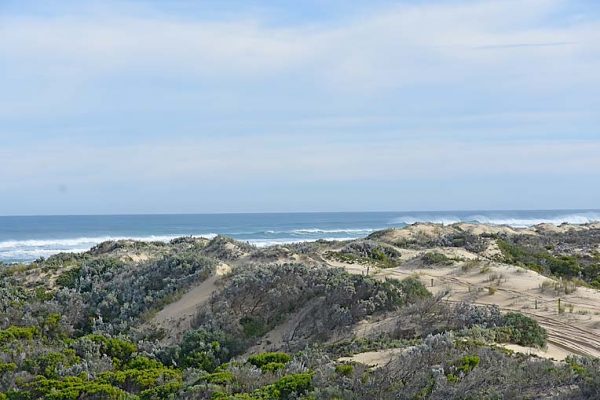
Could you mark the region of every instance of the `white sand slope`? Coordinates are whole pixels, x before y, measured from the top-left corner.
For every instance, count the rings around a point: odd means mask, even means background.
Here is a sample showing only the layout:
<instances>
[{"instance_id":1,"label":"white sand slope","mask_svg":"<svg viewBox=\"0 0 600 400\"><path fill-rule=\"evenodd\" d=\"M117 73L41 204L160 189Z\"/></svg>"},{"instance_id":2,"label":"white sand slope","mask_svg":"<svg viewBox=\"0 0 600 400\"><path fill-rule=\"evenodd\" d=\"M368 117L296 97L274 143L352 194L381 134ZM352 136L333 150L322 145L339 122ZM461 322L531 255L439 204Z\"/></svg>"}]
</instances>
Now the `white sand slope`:
<instances>
[{"instance_id":1,"label":"white sand slope","mask_svg":"<svg viewBox=\"0 0 600 400\"><path fill-rule=\"evenodd\" d=\"M216 268L216 272L197 286L192 288L176 301L168 305L156 314L150 323L160 328L164 329L167 335L164 341L173 342L180 338L183 333L191 328L191 322L199 307L209 300L210 296L219 289L216 283L220 277L228 273L231 268L225 264L221 264Z\"/></svg>"}]
</instances>

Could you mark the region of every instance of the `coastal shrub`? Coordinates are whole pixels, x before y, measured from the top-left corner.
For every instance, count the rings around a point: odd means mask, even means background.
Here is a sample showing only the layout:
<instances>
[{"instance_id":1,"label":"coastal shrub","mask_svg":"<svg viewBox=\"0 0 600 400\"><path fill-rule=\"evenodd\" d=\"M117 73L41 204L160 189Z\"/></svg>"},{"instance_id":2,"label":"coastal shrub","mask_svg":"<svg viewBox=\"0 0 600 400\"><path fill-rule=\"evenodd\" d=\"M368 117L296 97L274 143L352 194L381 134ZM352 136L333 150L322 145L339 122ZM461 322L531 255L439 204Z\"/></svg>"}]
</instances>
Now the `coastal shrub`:
<instances>
[{"instance_id":1,"label":"coastal shrub","mask_svg":"<svg viewBox=\"0 0 600 400\"><path fill-rule=\"evenodd\" d=\"M13 392L13 396L9 395L9 399L36 399L61 400L94 399L121 400L130 398L128 393L118 388L106 383L86 379L73 376L62 379L49 379L45 377L37 377L32 383L27 386L30 397L26 396L19 398L18 392Z\"/></svg>"},{"instance_id":2,"label":"coastal shrub","mask_svg":"<svg viewBox=\"0 0 600 400\"><path fill-rule=\"evenodd\" d=\"M212 297L200 311L193 325L208 331L218 329L230 336L235 343L238 350L242 352L254 343L256 339L272 329L287 318L293 313L306 308L300 315L296 327L285 343L299 350L310 340L324 340L337 329L348 326L374 313L395 310L418 297L430 295L417 280L409 280L405 282L395 280L381 281L358 275L352 275L341 269L326 267L311 267L300 264L262 265L249 264L234 269L226 281L222 291ZM228 313L220 312L226 308Z\"/></svg>"},{"instance_id":3,"label":"coastal shrub","mask_svg":"<svg viewBox=\"0 0 600 400\"><path fill-rule=\"evenodd\" d=\"M430 298L432 295L418 278L414 277L409 277L400 281L389 279L384 280L384 286L386 285L397 286L401 290L402 298L395 299L392 303L401 304L409 304L425 298ZM394 293L391 289L390 293Z\"/></svg>"},{"instance_id":4,"label":"coastal shrub","mask_svg":"<svg viewBox=\"0 0 600 400\"><path fill-rule=\"evenodd\" d=\"M266 352L268 353L263 353L251 356L246 360L251 364L259 368L261 368L266 365L272 363L278 363L285 364L289 362L291 358L288 354L281 352Z\"/></svg>"},{"instance_id":5,"label":"coastal shrub","mask_svg":"<svg viewBox=\"0 0 600 400\"><path fill-rule=\"evenodd\" d=\"M17 340L31 340L35 337L38 337L40 334L40 328L33 326L29 326L25 327L12 325L5 329L0 330L0 345L3 345L12 341Z\"/></svg>"},{"instance_id":6,"label":"coastal shrub","mask_svg":"<svg viewBox=\"0 0 600 400\"><path fill-rule=\"evenodd\" d=\"M499 239L497 243L504 257L505 262L518 265L522 265L537 272L571 278L579 276L583 271L577 256L561 255L555 256L551 254L545 249L534 248L518 245L507 240Z\"/></svg>"},{"instance_id":7,"label":"coastal shrub","mask_svg":"<svg viewBox=\"0 0 600 400\"><path fill-rule=\"evenodd\" d=\"M240 323L243 329L244 335L249 338L256 337L260 337L268 331L268 327L265 324L260 317L253 317L245 316L240 319Z\"/></svg>"},{"instance_id":8,"label":"coastal shrub","mask_svg":"<svg viewBox=\"0 0 600 400\"><path fill-rule=\"evenodd\" d=\"M250 253L257 249L256 247L244 242L234 240L228 237L218 235L209 241L206 246L202 249L202 253L205 255L227 261L239 259L243 255L246 253Z\"/></svg>"},{"instance_id":9,"label":"coastal shrub","mask_svg":"<svg viewBox=\"0 0 600 400\"><path fill-rule=\"evenodd\" d=\"M222 385L226 385L232 383L234 380L234 376L232 372L228 371L219 371L208 375L206 378L207 381L211 383Z\"/></svg>"},{"instance_id":10,"label":"coastal shrub","mask_svg":"<svg viewBox=\"0 0 600 400\"><path fill-rule=\"evenodd\" d=\"M34 358L28 358L24 364L24 369L34 375L42 375L48 378L59 378L59 369L64 369L71 366L80 361L80 359L73 350L67 349L61 352L52 352L39 355Z\"/></svg>"},{"instance_id":11,"label":"coastal shrub","mask_svg":"<svg viewBox=\"0 0 600 400\"><path fill-rule=\"evenodd\" d=\"M297 374L286 375L274 383L259 389L254 392L255 397L251 397L249 398L266 399L278 399L285 400L297 398L309 392L312 388L312 373L301 373Z\"/></svg>"},{"instance_id":12,"label":"coastal shrub","mask_svg":"<svg viewBox=\"0 0 600 400\"><path fill-rule=\"evenodd\" d=\"M128 369L117 371L110 371L102 373L99 377L97 381L104 383L120 388L125 391L131 393L137 393L160 386L167 384L180 384L182 380L182 373L180 370L163 367L153 368L140 370L136 369Z\"/></svg>"},{"instance_id":13,"label":"coastal shrub","mask_svg":"<svg viewBox=\"0 0 600 400\"><path fill-rule=\"evenodd\" d=\"M335 372L341 375L346 376L350 376L354 372L354 368L353 365L349 364L340 364L335 367Z\"/></svg>"},{"instance_id":14,"label":"coastal shrub","mask_svg":"<svg viewBox=\"0 0 600 400\"><path fill-rule=\"evenodd\" d=\"M175 355L169 359L177 365L202 369L209 372L213 372L221 364L229 360L232 355L231 347L236 348L231 345L231 341L224 333L215 331L209 331L202 329L187 332L184 337L181 343L175 350Z\"/></svg>"},{"instance_id":15,"label":"coastal shrub","mask_svg":"<svg viewBox=\"0 0 600 400\"><path fill-rule=\"evenodd\" d=\"M110 357L118 360L122 362L128 362L133 354L137 351L137 346L133 343L129 341L117 338L113 338L97 334L92 334L84 337L84 338L100 345L100 351Z\"/></svg>"},{"instance_id":16,"label":"coastal shrub","mask_svg":"<svg viewBox=\"0 0 600 400\"><path fill-rule=\"evenodd\" d=\"M509 328L505 331L510 335L510 342L525 346L544 347L546 343L547 333L534 319L519 313L513 312L509 312L503 316L503 328Z\"/></svg>"},{"instance_id":17,"label":"coastal shrub","mask_svg":"<svg viewBox=\"0 0 600 400\"><path fill-rule=\"evenodd\" d=\"M122 260L110 256L83 261L80 268L65 272L59 283L64 287L56 293L56 299L65 310L65 314L80 331L87 333L100 330L110 334L124 333L143 315L153 309L160 307L170 300L180 290L207 278L216 265L215 260L209 259L193 251L183 251L172 254L167 254L155 260L142 263L125 264ZM83 309L74 308L79 306Z\"/></svg>"},{"instance_id":18,"label":"coastal shrub","mask_svg":"<svg viewBox=\"0 0 600 400\"><path fill-rule=\"evenodd\" d=\"M425 265L452 265L453 261L445 255L441 253L435 252L428 252L424 254L421 257Z\"/></svg>"},{"instance_id":19,"label":"coastal shrub","mask_svg":"<svg viewBox=\"0 0 600 400\"><path fill-rule=\"evenodd\" d=\"M46 268L57 268L56 274L81 267L78 277L52 290L35 280L37 271L42 271L47 260L14 274L3 274L0 283L0 399L21 400L44 399L183 399L257 399L379 399L383 400L438 399L543 398L550 396L574 399L592 399L600 396L600 366L597 360L578 356L564 364L487 346L495 341L542 346L546 333L533 319L517 313L502 315L497 307L445 302L444 292L432 296L417 278L382 281L371 277L352 275L332 267L295 264L239 264L229 276L221 278L219 289L205 304L193 325L180 342L149 341L145 335L145 313L156 309L177 292L203 280L217 262L206 258L201 251L208 242L186 239L170 244L109 244L77 259L57 258ZM232 362L232 356L240 356L266 332L283 323L288 329L281 343L269 343L290 353L262 353ZM598 242L586 235L543 244L536 238L506 239L522 247L563 252L575 243L582 251ZM359 363L339 364L339 357L366 351L403 347L390 361L374 369ZM338 251L349 243L322 242L308 245L288 246L291 252L301 249L308 254ZM577 255L583 279L591 282L597 259ZM128 262L127 251L133 248L149 250L147 261ZM362 320L369 324L365 339L350 335ZM263 261L260 250L255 249L243 256L246 260ZM213 250L229 251L235 241L222 241ZM263 254L276 258L287 251L278 249ZM413 245L429 240L432 244L438 240L418 237ZM377 252L372 251L371 263L379 262ZM453 244L462 245L461 237Z\"/></svg>"},{"instance_id":20,"label":"coastal shrub","mask_svg":"<svg viewBox=\"0 0 600 400\"><path fill-rule=\"evenodd\" d=\"M60 274L56 280L56 284L62 287L75 288L81 272L81 267L76 267L67 270Z\"/></svg>"}]
</instances>

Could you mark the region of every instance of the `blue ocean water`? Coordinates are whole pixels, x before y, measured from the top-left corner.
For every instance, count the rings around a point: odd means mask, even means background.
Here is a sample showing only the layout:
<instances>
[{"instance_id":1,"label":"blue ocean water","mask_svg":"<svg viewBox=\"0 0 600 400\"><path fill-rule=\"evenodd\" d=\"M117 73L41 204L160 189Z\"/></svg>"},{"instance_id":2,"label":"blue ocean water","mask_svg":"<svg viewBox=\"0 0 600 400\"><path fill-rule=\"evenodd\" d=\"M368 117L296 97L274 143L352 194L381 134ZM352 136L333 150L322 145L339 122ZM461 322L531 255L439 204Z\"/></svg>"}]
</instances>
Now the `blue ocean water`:
<instances>
[{"instance_id":1,"label":"blue ocean water","mask_svg":"<svg viewBox=\"0 0 600 400\"><path fill-rule=\"evenodd\" d=\"M0 261L7 263L14 262L27 262L61 252L82 252L103 241L114 239L130 238L140 240L157 240L166 241L179 236L196 236L211 237L221 234L262 246L273 244L322 239L349 239L363 237L376 230L394 227L400 227L417 222L432 222L448 224L461 221L478 223L501 224L522 227L543 223L584 223L600 221L600 210L556 210L552 211L490 211L422 212L379 212L227 214L157 215L47 216L12 216L0 217Z\"/></svg>"}]
</instances>

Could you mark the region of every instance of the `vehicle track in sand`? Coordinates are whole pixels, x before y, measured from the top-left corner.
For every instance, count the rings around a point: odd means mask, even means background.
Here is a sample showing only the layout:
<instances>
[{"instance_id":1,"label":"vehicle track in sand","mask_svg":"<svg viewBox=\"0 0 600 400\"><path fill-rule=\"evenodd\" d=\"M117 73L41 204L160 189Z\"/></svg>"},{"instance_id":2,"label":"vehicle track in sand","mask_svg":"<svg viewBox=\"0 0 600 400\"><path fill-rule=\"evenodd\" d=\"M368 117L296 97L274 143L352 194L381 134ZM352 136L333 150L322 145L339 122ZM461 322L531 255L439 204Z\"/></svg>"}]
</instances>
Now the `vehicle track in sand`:
<instances>
[{"instance_id":1,"label":"vehicle track in sand","mask_svg":"<svg viewBox=\"0 0 600 400\"><path fill-rule=\"evenodd\" d=\"M547 331L549 347L554 346L576 355L600 357L600 332L585 325L597 326L592 322L600 317L600 293L581 288L578 294L560 296L541 293L535 282L550 279L529 271L516 273L513 266L498 264L492 272L497 270L505 273L508 279L496 288L493 295L488 295L485 289L493 284L486 281L485 275L462 273L459 266L444 269L412 268L404 269L399 267L374 271L370 276L381 279L390 278L402 279L415 274L433 292L450 289L451 293L448 301L455 302L465 301L479 305L497 304L502 311L516 311L532 317ZM576 309L584 311L585 315L578 315L574 313L558 313L557 301L559 297ZM328 262L333 266L345 268L349 273L364 274L364 266L334 262ZM526 279L533 279L527 288L522 287ZM435 288L430 287L431 278L435 281ZM537 302L539 309L533 309Z\"/></svg>"}]
</instances>

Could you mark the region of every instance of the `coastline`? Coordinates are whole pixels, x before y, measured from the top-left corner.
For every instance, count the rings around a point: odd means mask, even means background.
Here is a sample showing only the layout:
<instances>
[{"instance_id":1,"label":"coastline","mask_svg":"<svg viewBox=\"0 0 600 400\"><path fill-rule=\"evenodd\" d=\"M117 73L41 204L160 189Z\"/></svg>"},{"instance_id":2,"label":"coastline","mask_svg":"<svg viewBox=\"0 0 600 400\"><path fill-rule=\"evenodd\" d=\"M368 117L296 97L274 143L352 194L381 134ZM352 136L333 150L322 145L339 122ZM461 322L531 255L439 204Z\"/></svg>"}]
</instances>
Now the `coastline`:
<instances>
[{"instance_id":1,"label":"coastline","mask_svg":"<svg viewBox=\"0 0 600 400\"><path fill-rule=\"evenodd\" d=\"M419 222L377 229L377 228L322 229L316 228L291 230L292 233L303 233L314 234L319 237L293 238L275 238L241 239L234 235L212 233L135 236L116 236L86 237L37 240L33 239L0 241L0 262L5 265L20 264L29 264L41 258L47 258L60 253L85 253L94 247L106 242L125 241L148 242L159 242L166 243L179 238L190 237L209 240L220 235L244 242L259 248L290 244L307 243L323 240L328 241L346 241L364 238L376 232L388 230L401 230L411 227L415 227L426 234L438 234L446 227L458 227L467 232L478 235L484 234L534 234L542 232L563 233L573 230L578 231L600 228L600 221L585 222L580 224L567 222L543 223L527 226L517 226L506 224L476 223L459 221L448 224L435 222ZM320 236L333 233L339 233L346 236ZM279 233L290 234L288 232L265 231L272 234Z\"/></svg>"}]
</instances>

